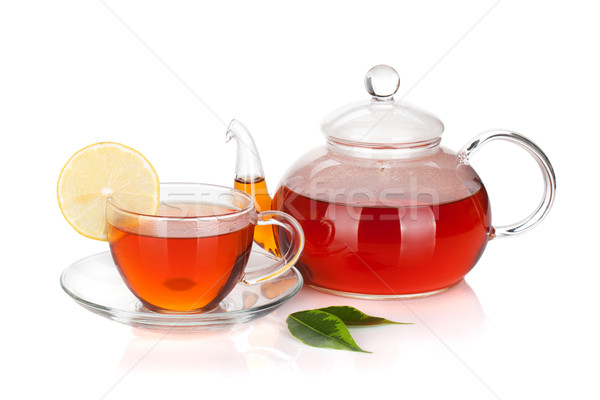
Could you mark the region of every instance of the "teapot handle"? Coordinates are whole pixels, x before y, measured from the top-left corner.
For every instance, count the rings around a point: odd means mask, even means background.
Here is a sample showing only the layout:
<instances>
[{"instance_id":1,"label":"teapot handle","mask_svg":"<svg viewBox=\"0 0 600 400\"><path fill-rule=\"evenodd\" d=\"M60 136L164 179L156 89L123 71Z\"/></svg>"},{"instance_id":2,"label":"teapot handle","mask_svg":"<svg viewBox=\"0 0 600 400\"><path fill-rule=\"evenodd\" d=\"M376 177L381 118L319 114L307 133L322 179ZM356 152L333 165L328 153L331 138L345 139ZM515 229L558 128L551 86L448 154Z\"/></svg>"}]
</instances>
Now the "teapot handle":
<instances>
[{"instance_id":1,"label":"teapot handle","mask_svg":"<svg viewBox=\"0 0 600 400\"><path fill-rule=\"evenodd\" d=\"M458 155L460 159L464 164L468 165L470 156L487 143L496 140L504 140L518 145L525 149L537 162L542 172L544 181L544 193L541 201L536 210L530 215L524 219L514 224L492 227L490 234L490 239L497 237L506 237L518 235L526 232L535 226L545 218L552 206L554 200L556 189L556 180L553 168L549 160L542 150L534 143L527 138L517 133L505 130L492 130L481 133L477 136L468 144L459 151Z\"/></svg>"}]
</instances>

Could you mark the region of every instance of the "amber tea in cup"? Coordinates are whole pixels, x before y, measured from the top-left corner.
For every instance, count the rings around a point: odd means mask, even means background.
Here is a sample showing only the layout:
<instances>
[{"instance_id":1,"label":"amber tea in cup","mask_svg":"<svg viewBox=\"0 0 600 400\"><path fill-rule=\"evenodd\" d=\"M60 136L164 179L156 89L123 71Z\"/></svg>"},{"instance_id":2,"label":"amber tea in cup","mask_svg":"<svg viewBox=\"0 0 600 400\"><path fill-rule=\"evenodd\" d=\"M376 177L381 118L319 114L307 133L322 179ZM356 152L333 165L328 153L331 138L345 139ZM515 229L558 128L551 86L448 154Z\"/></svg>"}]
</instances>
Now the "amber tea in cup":
<instances>
[{"instance_id":1,"label":"amber tea in cup","mask_svg":"<svg viewBox=\"0 0 600 400\"><path fill-rule=\"evenodd\" d=\"M141 215L122 209L110 199L107 203L108 238L113 259L122 277L130 290L149 309L161 312L202 312L214 309L240 281L252 283L272 278L286 271L296 260L304 244L303 234L297 222L286 214L274 211L257 214L252 197L236 189L202 184L161 184L161 203L156 215ZM288 230L295 247L285 257L274 264L252 272L244 271L252 248L254 228L258 225L278 225Z\"/></svg>"}]
</instances>

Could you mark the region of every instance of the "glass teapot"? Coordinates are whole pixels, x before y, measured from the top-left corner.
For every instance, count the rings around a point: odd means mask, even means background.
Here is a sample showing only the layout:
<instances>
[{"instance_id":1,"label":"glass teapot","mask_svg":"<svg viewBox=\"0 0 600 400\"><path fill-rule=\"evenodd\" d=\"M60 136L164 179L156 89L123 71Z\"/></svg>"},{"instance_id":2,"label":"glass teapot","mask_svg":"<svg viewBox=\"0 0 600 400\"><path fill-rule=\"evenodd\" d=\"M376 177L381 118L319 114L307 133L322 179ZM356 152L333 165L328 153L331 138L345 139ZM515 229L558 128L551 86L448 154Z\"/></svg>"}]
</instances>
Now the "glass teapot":
<instances>
[{"instance_id":1,"label":"glass teapot","mask_svg":"<svg viewBox=\"0 0 600 400\"><path fill-rule=\"evenodd\" d=\"M378 65L366 73L365 86L372 99L350 104L335 111L322 121L321 127L327 143L310 151L295 162L285 174L272 200L267 191L259 156L251 136L243 125L234 120L228 128L227 139L235 138L238 145L235 187L255 196L258 211L269 209L284 211L300 221L306 237L305 247L297 266L307 283L317 289L340 295L363 298L405 298L435 294L456 285L475 265L491 239L521 234L536 226L548 213L553 203L556 185L552 166L542 150L524 136L505 130L487 131L477 136L457 153L440 146L443 123L432 114L407 103L394 100L400 81L397 72L389 66ZM480 177L469 164L470 157L484 145L495 140L504 140L523 147L539 164L544 180L544 196L535 211L522 221L506 226L493 226L488 195ZM255 241L277 255L289 246L284 234L268 226L255 233Z\"/></svg>"}]
</instances>

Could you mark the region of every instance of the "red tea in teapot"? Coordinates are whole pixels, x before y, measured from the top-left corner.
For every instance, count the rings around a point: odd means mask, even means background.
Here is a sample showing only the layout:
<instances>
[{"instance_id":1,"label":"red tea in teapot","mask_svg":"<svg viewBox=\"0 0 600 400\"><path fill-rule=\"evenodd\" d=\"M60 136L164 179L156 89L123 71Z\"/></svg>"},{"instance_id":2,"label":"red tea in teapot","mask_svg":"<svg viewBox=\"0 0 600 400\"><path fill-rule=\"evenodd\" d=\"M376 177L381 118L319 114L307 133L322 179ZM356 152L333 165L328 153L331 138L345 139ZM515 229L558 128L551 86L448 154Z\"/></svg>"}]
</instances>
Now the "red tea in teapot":
<instances>
[{"instance_id":1,"label":"red tea in teapot","mask_svg":"<svg viewBox=\"0 0 600 400\"><path fill-rule=\"evenodd\" d=\"M342 106L325 117L319 126L326 140L297 159L284 173L272 204L274 210L286 212L298 220L305 232L306 243L298 264L308 284L334 294L367 298L398 298L434 294L459 282L475 265L490 239L515 236L530 230L545 218L553 203L557 183L552 166L543 151L528 138L508 130L492 130L481 133L456 152L441 145L444 125L435 115L394 97L400 88L399 74L390 66L378 65L367 71L363 84L371 97ZM541 203L532 214L514 224L492 227L488 196L479 176L470 164L471 156L485 145L498 141L505 141L523 148L535 159L543 175L544 191ZM235 139L237 147L236 178L248 182L264 182L264 173L256 147L248 130L235 119L227 129L226 139ZM282 252L289 246L284 236L275 230ZM239 187L257 198L253 186ZM261 235L255 235L257 242L267 248Z\"/></svg>"},{"instance_id":2,"label":"red tea in teapot","mask_svg":"<svg viewBox=\"0 0 600 400\"><path fill-rule=\"evenodd\" d=\"M435 205L416 204L407 200L398 200L397 207L379 204L349 205L311 199L282 186L273 198L273 208L289 213L299 221L305 233L306 239L305 248L297 265L302 272L308 284L337 292L371 294L380 296L430 292L448 287L460 281L463 277L476 263L485 248L491 224L491 215L487 192L483 186L477 193L457 201ZM281 245L285 251L285 238Z\"/></svg>"},{"instance_id":3,"label":"red tea in teapot","mask_svg":"<svg viewBox=\"0 0 600 400\"><path fill-rule=\"evenodd\" d=\"M236 178L234 182L234 188L245 192L251 195L255 201L255 207L258 212L266 211L271 209L271 198L268 193L267 187L264 178L259 178L252 180L244 180L240 178ZM278 256L280 255L274 234L273 226L266 225L264 226L256 226L254 232L254 241L266 250Z\"/></svg>"}]
</instances>

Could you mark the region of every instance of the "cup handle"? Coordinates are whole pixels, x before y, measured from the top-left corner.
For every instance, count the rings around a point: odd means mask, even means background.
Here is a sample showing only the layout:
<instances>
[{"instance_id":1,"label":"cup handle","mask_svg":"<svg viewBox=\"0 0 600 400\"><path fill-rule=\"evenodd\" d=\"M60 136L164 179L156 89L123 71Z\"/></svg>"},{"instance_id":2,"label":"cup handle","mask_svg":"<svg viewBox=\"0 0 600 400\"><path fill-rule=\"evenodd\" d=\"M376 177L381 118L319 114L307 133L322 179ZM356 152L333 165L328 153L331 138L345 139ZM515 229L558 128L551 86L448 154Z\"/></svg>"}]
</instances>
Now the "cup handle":
<instances>
[{"instance_id":1,"label":"cup handle","mask_svg":"<svg viewBox=\"0 0 600 400\"><path fill-rule=\"evenodd\" d=\"M297 261L304 247L305 239L302 228L296 219L289 215L283 212L270 210L258 214L257 225L276 225L285 229L290 235L290 246L285 255L273 264L269 265L257 270L246 273L244 277L243 282L247 284L252 284L265 281L273 278L283 273L293 266Z\"/></svg>"},{"instance_id":2,"label":"cup handle","mask_svg":"<svg viewBox=\"0 0 600 400\"><path fill-rule=\"evenodd\" d=\"M458 153L459 157L464 164L468 165L470 156L487 143L496 140L504 140L518 145L526 150L537 162L542 172L544 181L544 191L542 199L540 203L534 212L524 219L514 224L492 227L490 234L490 239L497 237L506 237L518 235L526 232L534 227L546 217L553 204L556 190L556 180L553 168L549 160L542 150L534 143L527 138L517 133L505 130L492 130L481 133L477 136Z\"/></svg>"}]
</instances>

